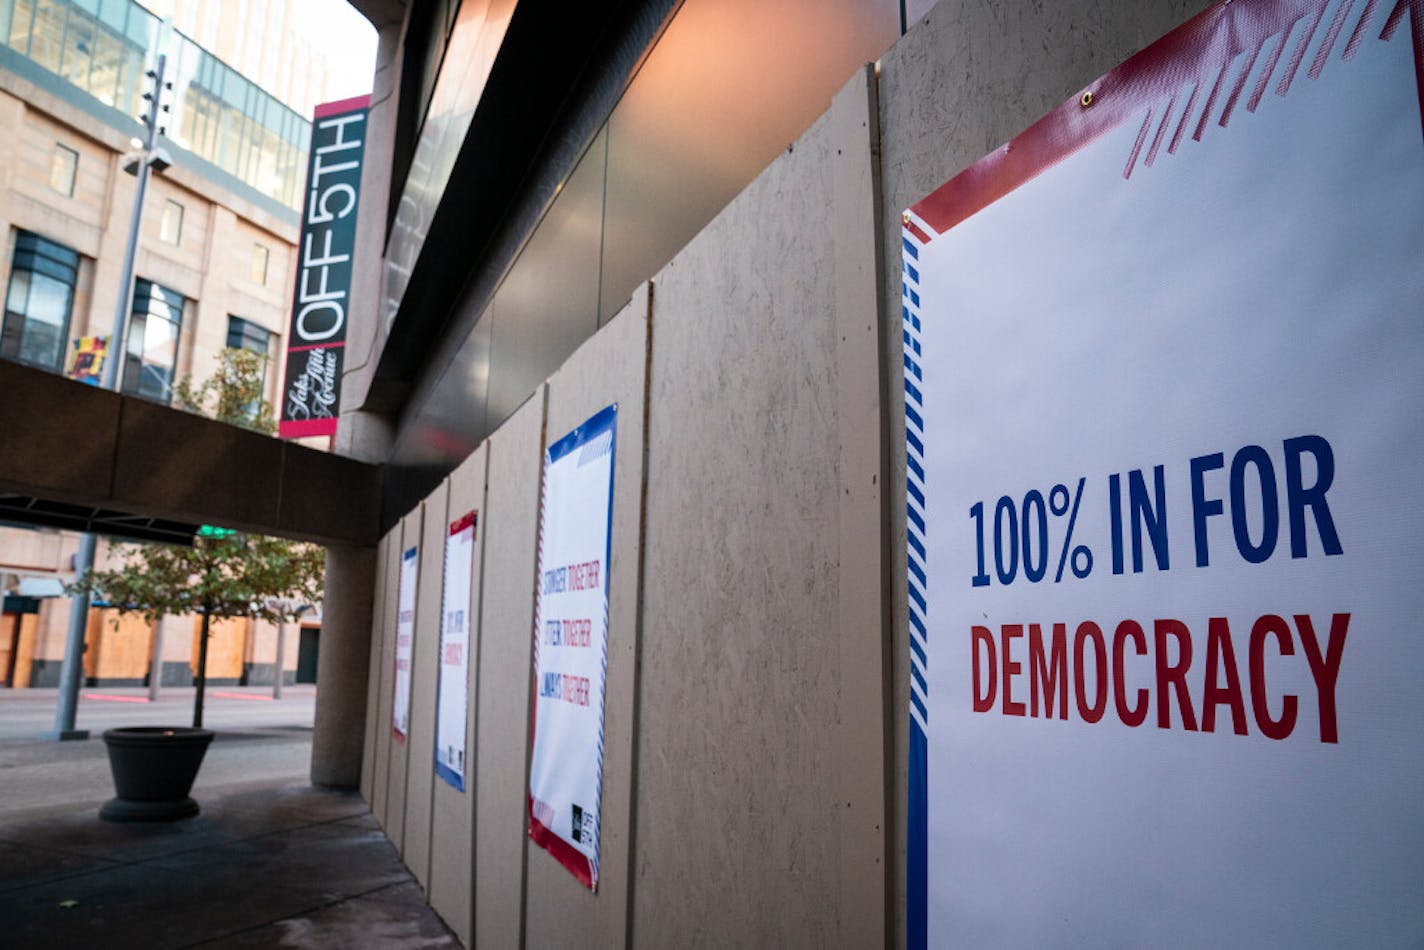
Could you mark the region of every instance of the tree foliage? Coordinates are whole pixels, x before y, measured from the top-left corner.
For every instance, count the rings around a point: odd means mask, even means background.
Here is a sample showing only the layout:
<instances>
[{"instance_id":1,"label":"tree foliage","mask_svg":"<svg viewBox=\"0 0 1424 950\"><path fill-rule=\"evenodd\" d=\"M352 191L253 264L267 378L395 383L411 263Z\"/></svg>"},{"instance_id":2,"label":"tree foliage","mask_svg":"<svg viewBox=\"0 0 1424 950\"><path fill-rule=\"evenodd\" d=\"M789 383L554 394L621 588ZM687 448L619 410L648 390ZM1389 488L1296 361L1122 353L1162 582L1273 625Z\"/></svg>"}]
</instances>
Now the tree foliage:
<instances>
[{"instance_id":1,"label":"tree foliage","mask_svg":"<svg viewBox=\"0 0 1424 950\"><path fill-rule=\"evenodd\" d=\"M165 615L199 614L214 618L248 617L276 622L294 617L298 607L319 602L322 595L324 552L320 547L261 536L236 533L220 537L196 537L191 548L157 544L123 544L114 548L122 563L116 569L91 571L86 585L93 595L123 613L139 613L152 622Z\"/></svg>"},{"instance_id":2,"label":"tree foliage","mask_svg":"<svg viewBox=\"0 0 1424 950\"><path fill-rule=\"evenodd\" d=\"M147 543L115 545L121 566L107 570L95 570L76 584L123 613L140 613L151 622L163 616L194 613L211 618L247 617L277 621L293 617L300 606L318 603L322 594L324 550L317 546L261 536L232 533L195 538L191 548ZM271 405L261 398L267 357L244 349L228 348L221 352L217 371L200 385L185 377L174 388L175 401L182 408L267 434L276 431Z\"/></svg>"},{"instance_id":3,"label":"tree foliage","mask_svg":"<svg viewBox=\"0 0 1424 950\"><path fill-rule=\"evenodd\" d=\"M191 547L147 543L115 545L121 566L102 571L92 569L71 586L71 592L83 591L123 613L139 613L152 623L166 615L198 614L202 618L193 725L202 726L209 635L212 619L246 617L277 622L296 618L307 605L315 605L322 597L325 551L317 546L256 535L218 531L196 536ZM185 377L173 390L178 407L270 435L277 430L271 407L262 397L267 357L231 347L222 352L216 373L200 385Z\"/></svg>"},{"instance_id":4,"label":"tree foliage","mask_svg":"<svg viewBox=\"0 0 1424 950\"><path fill-rule=\"evenodd\" d=\"M271 435L277 431L273 408L263 397L265 367L269 361L266 356L245 349L227 348L220 353L217 372L200 384L194 384L191 377L186 377L173 386L174 401L178 408L209 416L219 421Z\"/></svg>"}]
</instances>

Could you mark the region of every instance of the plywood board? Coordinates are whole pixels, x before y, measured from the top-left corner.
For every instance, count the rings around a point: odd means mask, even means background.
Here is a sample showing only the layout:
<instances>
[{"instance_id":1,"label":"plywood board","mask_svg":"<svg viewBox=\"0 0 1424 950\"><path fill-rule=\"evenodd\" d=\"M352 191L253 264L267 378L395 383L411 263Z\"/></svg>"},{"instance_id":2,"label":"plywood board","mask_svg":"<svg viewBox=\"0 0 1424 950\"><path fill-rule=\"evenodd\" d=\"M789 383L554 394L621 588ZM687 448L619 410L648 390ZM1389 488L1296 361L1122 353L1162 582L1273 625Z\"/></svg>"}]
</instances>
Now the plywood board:
<instances>
[{"instance_id":1,"label":"plywood board","mask_svg":"<svg viewBox=\"0 0 1424 950\"><path fill-rule=\"evenodd\" d=\"M527 778L532 668L532 639L538 510L544 439L545 386L541 387L488 441L490 455L486 550L499 553L484 564L477 708L475 868L475 947L522 947L527 818Z\"/></svg>"},{"instance_id":2,"label":"plywood board","mask_svg":"<svg viewBox=\"0 0 1424 950\"><path fill-rule=\"evenodd\" d=\"M449 521L454 521L470 511L476 512L475 537L471 568L471 602L467 607L470 617L466 730L465 741L467 768L464 776L465 790L458 790L438 777L434 784L430 865L429 902L466 947L473 939L475 786L477 686L479 681L481 579L488 513L485 497L488 456L487 446L481 445L450 477Z\"/></svg>"}]
</instances>

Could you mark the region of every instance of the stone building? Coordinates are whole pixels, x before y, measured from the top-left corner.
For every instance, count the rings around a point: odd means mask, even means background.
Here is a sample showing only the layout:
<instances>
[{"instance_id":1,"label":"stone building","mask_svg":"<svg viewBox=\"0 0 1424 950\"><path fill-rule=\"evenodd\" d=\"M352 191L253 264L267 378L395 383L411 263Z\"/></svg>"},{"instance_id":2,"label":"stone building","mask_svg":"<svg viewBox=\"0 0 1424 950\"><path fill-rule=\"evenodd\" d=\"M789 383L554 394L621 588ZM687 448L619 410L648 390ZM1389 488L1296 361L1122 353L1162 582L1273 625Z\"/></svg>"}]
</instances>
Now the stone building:
<instances>
[{"instance_id":1,"label":"stone building","mask_svg":"<svg viewBox=\"0 0 1424 950\"><path fill-rule=\"evenodd\" d=\"M113 327L137 178L124 167L143 128L138 121L157 49L168 53L165 142L172 165L150 177L137 253L122 391L167 404L177 380L209 377L223 348L237 346L267 354L266 394L275 403L285 356L283 339L291 300L299 202L309 125L303 117L133 1L86 4L61 0L5 0L0 5L0 224L7 242L0 263L0 283L6 290L0 358L62 375L94 380ZM59 587L71 578L77 533L24 526L24 511L0 512L0 579L5 596L0 625L0 684L15 687L56 685L70 606ZM191 683L196 617L166 618L160 638L141 619L127 618L114 627L111 612L95 608L90 619L84 674L91 685L140 684L158 664L164 684ZM226 624L214 638L209 674L218 682L270 682L277 660L275 627L243 621ZM298 672L299 637L292 637L281 663L288 677L314 678L314 629L305 635L307 659Z\"/></svg>"}]
</instances>

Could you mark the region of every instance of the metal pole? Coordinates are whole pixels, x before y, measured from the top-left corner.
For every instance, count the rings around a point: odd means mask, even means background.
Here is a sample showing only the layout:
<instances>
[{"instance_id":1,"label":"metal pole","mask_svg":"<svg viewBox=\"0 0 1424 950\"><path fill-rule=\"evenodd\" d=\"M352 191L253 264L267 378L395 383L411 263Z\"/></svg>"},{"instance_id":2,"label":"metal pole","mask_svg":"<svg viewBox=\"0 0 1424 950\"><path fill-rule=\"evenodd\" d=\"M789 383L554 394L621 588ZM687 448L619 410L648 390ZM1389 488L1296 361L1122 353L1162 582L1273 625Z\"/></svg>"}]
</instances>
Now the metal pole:
<instances>
[{"instance_id":1,"label":"metal pole","mask_svg":"<svg viewBox=\"0 0 1424 950\"><path fill-rule=\"evenodd\" d=\"M133 298L135 262L144 202L151 166L151 162L158 136L159 102L163 86L167 55L160 54L153 72L154 84L146 121L147 126L142 158L137 171L137 190L131 214L120 285L121 289L114 318L114 328L109 347L109 357L105 362L102 387L111 390L117 390L127 348L124 333Z\"/></svg>"},{"instance_id":2,"label":"metal pole","mask_svg":"<svg viewBox=\"0 0 1424 950\"><path fill-rule=\"evenodd\" d=\"M86 591L72 596L65 649L60 672L59 695L54 738L61 740L88 739L88 731L76 728L77 707L90 599ZM78 551L75 557L76 576L81 578L93 563L96 539L92 533L84 533L81 537Z\"/></svg>"},{"instance_id":3,"label":"metal pole","mask_svg":"<svg viewBox=\"0 0 1424 950\"><path fill-rule=\"evenodd\" d=\"M146 130L143 153L139 163L135 201L132 209L113 329L100 386L110 391L118 388L119 371L126 348L123 336L129 311L132 305L135 261L150 165L158 135L158 121L167 55L159 54L152 74L153 84L145 120ZM88 731L76 728L80 676L90 601L88 592L73 595L60 674L59 694L54 737L61 740L88 738ZM96 543L95 534L83 533L75 560L76 578L82 578L93 566Z\"/></svg>"},{"instance_id":4,"label":"metal pole","mask_svg":"<svg viewBox=\"0 0 1424 950\"><path fill-rule=\"evenodd\" d=\"M273 688L273 699L279 701L282 697L282 692L284 673L284 661L286 637L288 621L284 618L278 623L277 642L277 654L276 658Z\"/></svg>"}]
</instances>

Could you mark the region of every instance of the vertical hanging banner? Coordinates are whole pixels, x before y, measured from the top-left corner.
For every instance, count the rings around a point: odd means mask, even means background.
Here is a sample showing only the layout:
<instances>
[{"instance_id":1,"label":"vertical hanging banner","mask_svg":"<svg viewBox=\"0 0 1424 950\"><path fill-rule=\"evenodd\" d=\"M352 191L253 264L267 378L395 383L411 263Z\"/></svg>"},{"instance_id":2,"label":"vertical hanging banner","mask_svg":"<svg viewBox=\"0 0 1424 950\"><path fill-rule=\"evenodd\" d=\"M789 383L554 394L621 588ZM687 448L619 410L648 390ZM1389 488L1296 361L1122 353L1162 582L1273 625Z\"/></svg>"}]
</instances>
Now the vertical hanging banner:
<instances>
[{"instance_id":1,"label":"vertical hanging banner","mask_svg":"<svg viewBox=\"0 0 1424 950\"><path fill-rule=\"evenodd\" d=\"M411 688L411 674L418 576L418 547L411 547L402 556L398 585L398 610L396 636L393 714L393 729L395 737L403 742L408 734Z\"/></svg>"},{"instance_id":2,"label":"vertical hanging banner","mask_svg":"<svg viewBox=\"0 0 1424 950\"><path fill-rule=\"evenodd\" d=\"M298 263L288 346L287 366L280 404L279 436L284 439L336 434L359 193L370 95L317 106L314 113L302 225L298 245Z\"/></svg>"},{"instance_id":3,"label":"vertical hanging banner","mask_svg":"<svg viewBox=\"0 0 1424 950\"><path fill-rule=\"evenodd\" d=\"M903 266L911 683L908 871L908 946L1417 946L1424 938L1423 706L1419 700L1424 604L1424 102L1424 2L1226 0L1150 46L904 213Z\"/></svg>"},{"instance_id":4,"label":"vertical hanging banner","mask_svg":"<svg viewBox=\"0 0 1424 950\"><path fill-rule=\"evenodd\" d=\"M468 702L468 671L472 606L471 602L473 553L478 519L474 510L450 524L445 549L438 686L435 773L460 792L465 789L465 766Z\"/></svg>"},{"instance_id":5,"label":"vertical hanging banner","mask_svg":"<svg viewBox=\"0 0 1424 950\"><path fill-rule=\"evenodd\" d=\"M534 637L534 732L529 785L529 835L589 888L596 891L598 881L604 697L608 624L608 562L611 540L613 474L617 404L602 410L548 449L544 464Z\"/></svg>"}]
</instances>

